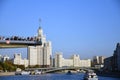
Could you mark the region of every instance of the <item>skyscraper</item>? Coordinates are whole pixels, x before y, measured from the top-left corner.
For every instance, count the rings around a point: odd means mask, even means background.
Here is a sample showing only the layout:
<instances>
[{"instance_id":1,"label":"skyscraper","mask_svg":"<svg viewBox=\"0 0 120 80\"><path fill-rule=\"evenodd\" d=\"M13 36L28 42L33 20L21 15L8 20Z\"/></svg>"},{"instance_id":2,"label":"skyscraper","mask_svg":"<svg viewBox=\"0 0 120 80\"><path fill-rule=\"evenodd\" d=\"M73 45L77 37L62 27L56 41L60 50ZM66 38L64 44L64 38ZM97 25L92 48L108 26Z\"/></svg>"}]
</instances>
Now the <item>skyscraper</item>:
<instances>
[{"instance_id":1,"label":"skyscraper","mask_svg":"<svg viewBox=\"0 0 120 80\"><path fill-rule=\"evenodd\" d=\"M28 49L28 54L29 64L30 66L39 65L42 67L49 67L50 65L50 58L52 54L52 50L51 43L50 41L46 41L46 38L44 34L43 36L43 31L41 27L39 27L38 32L38 34L36 38L37 38L37 40L42 42L42 45L38 46L29 46Z\"/></svg>"}]
</instances>

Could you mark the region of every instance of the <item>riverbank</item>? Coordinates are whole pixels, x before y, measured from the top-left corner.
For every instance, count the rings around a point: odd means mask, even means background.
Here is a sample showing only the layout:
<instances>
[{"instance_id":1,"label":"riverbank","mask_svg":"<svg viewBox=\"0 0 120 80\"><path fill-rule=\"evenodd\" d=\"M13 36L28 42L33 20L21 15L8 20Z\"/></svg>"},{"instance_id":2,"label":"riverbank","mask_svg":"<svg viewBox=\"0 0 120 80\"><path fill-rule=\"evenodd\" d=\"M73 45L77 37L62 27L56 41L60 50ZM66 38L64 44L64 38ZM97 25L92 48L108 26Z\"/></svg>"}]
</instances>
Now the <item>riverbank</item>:
<instances>
[{"instance_id":1,"label":"riverbank","mask_svg":"<svg viewBox=\"0 0 120 80\"><path fill-rule=\"evenodd\" d=\"M15 75L15 72L0 72L0 76L6 76Z\"/></svg>"}]
</instances>

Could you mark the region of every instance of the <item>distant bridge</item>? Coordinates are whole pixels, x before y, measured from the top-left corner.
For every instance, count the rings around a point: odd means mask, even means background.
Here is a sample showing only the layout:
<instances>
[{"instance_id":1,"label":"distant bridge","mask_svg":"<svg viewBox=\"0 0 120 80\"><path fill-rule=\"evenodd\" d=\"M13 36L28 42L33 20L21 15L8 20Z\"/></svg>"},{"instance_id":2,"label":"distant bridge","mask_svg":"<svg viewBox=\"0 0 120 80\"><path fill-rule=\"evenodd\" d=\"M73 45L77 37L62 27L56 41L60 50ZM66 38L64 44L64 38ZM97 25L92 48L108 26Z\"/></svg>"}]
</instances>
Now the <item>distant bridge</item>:
<instances>
[{"instance_id":1,"label":"distant bridge","mask_svg":"<svg viewBox=\"0 0 120 80\"><path fill-rule=\"evenodd\" d=\"M91 67L62 67L60 68L28 68L25 70L32 71L36 70L43 71L45 73L60 72L60 71L71 70L83 70L88 71L86 70L95 69Z\"/></svg>"},{"instance_id":2,"label":"distant bridge","mask_svg":"<svg viewBox=\"0 0 120 80\"><path fill-rule=\"evenodd\" d=\"M64 67L66 68L62 67L64 68L56 68L49 70L43 72L47 73L58 72L60 71L71 70L75 71L80 70L85 70L86 71L91 69L92 68L82 67Z\"/></svg>"}]
</instances>

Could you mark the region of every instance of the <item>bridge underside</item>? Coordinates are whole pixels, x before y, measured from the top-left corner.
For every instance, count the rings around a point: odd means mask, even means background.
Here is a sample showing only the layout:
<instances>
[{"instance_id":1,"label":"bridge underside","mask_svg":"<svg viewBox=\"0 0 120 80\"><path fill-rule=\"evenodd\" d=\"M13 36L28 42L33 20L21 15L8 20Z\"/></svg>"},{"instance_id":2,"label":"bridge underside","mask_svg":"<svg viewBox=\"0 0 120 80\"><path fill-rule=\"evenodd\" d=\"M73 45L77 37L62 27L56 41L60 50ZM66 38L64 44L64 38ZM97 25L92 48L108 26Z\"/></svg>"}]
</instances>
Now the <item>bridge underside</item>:
<instances>
[{"instance_id":1,"label":"bridge underside","mask_svg":"<svg viewBox=\"0 0 120 80\"><path fill-rule=\"evenodd\" d=\"M8 44L10 45L6 44L0 44L0 48L24 48L28 46L29 45L25 45L15 44L10 44L12 45Z\"/></svg>"},{"instance_id":2,"label":"bridge underside","mask_svg":"<svg viewBox=\"0 0 120 80\"><path fill-rule=\"evenodd\" d=\"M63 72L67 71L71 71L82 70L87 71L93 69L91 70L95 69L91 67L68 67L64 68L28 68L25 70L32 71L36 70L43 71L46 73L51 73L58 72L62 72L63 70Z\"/></svg>"},{"instance_id":3,"label":"bridge underside","mask_svg":"<svg viewBox=\"0 0 120 80\"><path fill-rule=\"evenodd\" d=\"M23 47L33 46L42 45L42 44L41 40L40 42L28 41L8 41L10 42L4 41L0 41L0 48L25 48Z\"/></svg>"}]
</instances>

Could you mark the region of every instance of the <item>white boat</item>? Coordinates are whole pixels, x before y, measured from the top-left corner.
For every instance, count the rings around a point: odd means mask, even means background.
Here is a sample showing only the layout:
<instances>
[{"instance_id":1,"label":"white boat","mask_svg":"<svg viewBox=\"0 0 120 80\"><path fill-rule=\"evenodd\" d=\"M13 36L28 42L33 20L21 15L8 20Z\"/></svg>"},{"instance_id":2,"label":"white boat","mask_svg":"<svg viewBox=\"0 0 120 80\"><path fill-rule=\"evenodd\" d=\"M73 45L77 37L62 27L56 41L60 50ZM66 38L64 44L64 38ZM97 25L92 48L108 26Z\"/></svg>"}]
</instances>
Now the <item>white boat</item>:
<instances>
[{"instance_id":1,"label":"white boat","mask_svg":"<svg viewBox=\"0 0 120 80\"><path fill-rule=\"evenodd\" d=\"M41 71L35 70L35 75L40 75L41 73Z\"/></svg>"},{"instance_id":2,"label":"white boat","mask_svg":"<svg viewBox=\"0 0 120 80\"><path fill-rule=\"evenodd\" d=\"M89 71L85 74L84 79L85 80L98 80L98 76L96 75L97 74L92 71Z\"/></svg>"},{"instance_id":3,"label":"white boat","mask_svg":"<svg viewBox=\"0 0 120 80\"><path fill-rule=\"evenodd\" d=\"M30 73L30 71L23 71L22 70L21 75L29 75Z\"/></svg>"},{"instance_id":4,"label":"white boat","mask_svg":"<svg viewBox=\"0 0 120 80\"><path fill-rule=\"evenodd\" d=\"M15 74L16 75L21 75L21 72L20 71L16 71Z\"/></svg>"}]
</instances>

